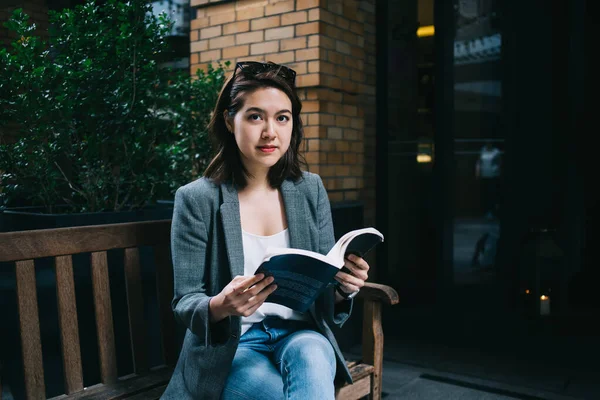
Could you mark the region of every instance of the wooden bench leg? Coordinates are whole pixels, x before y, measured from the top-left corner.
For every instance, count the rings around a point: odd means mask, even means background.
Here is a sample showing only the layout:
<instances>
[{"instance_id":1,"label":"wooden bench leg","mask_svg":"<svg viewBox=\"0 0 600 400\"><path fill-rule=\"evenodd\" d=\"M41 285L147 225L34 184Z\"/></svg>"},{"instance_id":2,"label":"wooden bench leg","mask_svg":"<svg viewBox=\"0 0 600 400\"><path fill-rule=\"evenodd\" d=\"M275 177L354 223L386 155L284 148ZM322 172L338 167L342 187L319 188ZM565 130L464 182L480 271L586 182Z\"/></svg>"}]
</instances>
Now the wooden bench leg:
<instances>
[{"instance_id":1,"label":"wooden bench leg","mask_svg":"<svg viewBox=\"0 0 600 400\"><path fill-rule=\"evenodd\" d=\"M384 339L381 318L381 303L365 299L364 304L363 326L362 349L362 358L363 362L374 366L374 374L371 381L371 399L377 400L381 399L382 372L383 362L383 351Z\"/></svg>"}]
</instances>

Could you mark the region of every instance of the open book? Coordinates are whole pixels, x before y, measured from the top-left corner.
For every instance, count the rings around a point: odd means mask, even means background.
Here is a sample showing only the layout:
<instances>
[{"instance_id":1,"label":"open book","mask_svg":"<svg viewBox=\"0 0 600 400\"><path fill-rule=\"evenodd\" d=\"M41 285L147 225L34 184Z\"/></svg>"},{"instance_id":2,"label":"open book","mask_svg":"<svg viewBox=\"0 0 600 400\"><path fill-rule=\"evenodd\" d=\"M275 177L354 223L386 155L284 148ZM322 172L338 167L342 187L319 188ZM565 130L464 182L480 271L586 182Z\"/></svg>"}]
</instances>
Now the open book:
<instances>
[{"instance_id":1,"label":"open book","mask_svg":"<svg viewBox=\"0 0 600 400\"><path fill-rule=\"evenodd\" d=\"M339 239L327 255L301 249L269 247L261 264L254 274L263 273L267 276L273 276L278 287L265 301L275 303L303 312L307 310L327 286L340 284L333 278L344 266L346 256L352 253L362 258L377 244L383 241L383 235L377 230L373 228L364 228L348 232Z\"/></svg>"}]
</instances>

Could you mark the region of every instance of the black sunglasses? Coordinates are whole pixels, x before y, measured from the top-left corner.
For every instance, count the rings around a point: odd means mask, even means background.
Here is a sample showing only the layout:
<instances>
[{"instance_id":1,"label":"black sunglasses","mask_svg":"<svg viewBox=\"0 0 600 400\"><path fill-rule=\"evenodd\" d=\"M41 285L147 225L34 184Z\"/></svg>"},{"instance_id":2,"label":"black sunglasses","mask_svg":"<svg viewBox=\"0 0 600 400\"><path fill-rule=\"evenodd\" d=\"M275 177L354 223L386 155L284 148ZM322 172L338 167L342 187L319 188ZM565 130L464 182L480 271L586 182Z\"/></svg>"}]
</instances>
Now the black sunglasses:
<instances>
[{"instance_id":1,"label":"black sunglasses","mask_svg":"<svg viewBox=\"0 0 600 400\"><path fill-rule=\"evenodd\" d=\"M286 80L290 86L295 87L295 82L296 72L292 69L282 65L276 64L272 62L262 63L264 62L249 61L237 62L233 75L234 79L238 70L242 71L247 72L254 75L261 73L275 71L277 75Z\"/></svg>"}]
</instances>

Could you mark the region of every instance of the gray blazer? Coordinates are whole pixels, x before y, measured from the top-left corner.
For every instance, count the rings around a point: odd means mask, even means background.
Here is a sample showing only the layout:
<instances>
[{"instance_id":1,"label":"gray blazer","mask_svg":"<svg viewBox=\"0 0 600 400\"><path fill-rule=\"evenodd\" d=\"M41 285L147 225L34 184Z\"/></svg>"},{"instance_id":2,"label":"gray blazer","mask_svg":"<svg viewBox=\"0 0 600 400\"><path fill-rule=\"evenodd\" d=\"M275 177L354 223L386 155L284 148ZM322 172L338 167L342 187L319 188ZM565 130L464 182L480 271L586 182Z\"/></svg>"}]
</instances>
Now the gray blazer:
<instances>
[{"instance_id":1,"label":"gray blazer","mask_svg":"<svg viewBox=\"0 0 600 400\"><path fill-rule=\"evenodd\" d=\"M214 324L209 323L209 300L226 286L235 275L244 275L244 260L238 195L236 189L230 184L217 185L206 178L201 178L178 189L176 193L171 236L171 246L174 271L174 297L172 305L176 317L187 329L176 367L162 399L219 399L226 380L238 345L241 329L241 317L232 316ZM281 186L290 237L291 247L315 251L325 254L335 245L329 200L319 175L306 172L298 182L287 180ZM335 325L341 326L348 318L352 309L352 300L334 304L334 291L330 288L311 306L310 313L319 331L331 342L337 358L337 378L352 383L351 377L330 326Z\"/></svg>"}]
</instances>

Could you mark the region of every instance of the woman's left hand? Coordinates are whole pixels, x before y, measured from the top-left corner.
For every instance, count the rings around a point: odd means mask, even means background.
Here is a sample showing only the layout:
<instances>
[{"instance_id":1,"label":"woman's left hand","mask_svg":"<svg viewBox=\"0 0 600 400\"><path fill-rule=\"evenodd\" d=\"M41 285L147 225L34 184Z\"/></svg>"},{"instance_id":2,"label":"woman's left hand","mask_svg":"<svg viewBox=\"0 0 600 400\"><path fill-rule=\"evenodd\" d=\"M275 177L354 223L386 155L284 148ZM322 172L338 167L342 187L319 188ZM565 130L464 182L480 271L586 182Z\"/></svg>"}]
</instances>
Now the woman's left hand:
<instances>
[{"instance_id":1,"label":"woman's left hand","mask_svg":"<svg viewBox=\"0 0 600 400\"><path fill-rule=\"evenodd\" d=\"M368 278L369 265L363 258L350 254L345 261L345 266L351 273L349 274L341 271L336 274L335 279L341 283L340 289L347 293L352 293L361 289Z\"/></svg>"}]
</instances>

